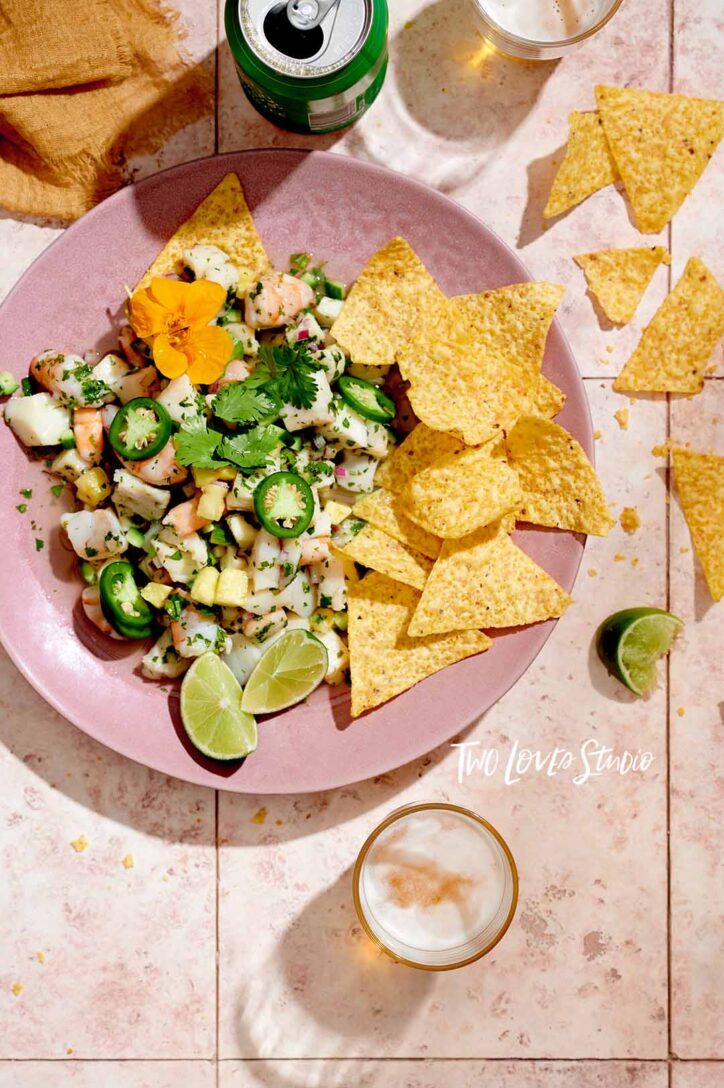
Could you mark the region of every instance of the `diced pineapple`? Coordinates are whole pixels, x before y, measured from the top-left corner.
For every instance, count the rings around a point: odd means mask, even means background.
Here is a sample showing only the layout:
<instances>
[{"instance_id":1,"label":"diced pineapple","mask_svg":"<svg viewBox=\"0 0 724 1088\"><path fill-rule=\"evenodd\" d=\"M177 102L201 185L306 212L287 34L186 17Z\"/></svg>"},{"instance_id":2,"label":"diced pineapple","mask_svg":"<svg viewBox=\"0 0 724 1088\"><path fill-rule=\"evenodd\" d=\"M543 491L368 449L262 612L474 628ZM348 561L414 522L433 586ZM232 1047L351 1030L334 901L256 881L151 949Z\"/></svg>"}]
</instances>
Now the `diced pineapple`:
<instances>
[{"instance_id":1,"label":"diced pineapple","mask_svg":"<svg viewBox=\"0 0 724 1088\"><path fill-rule=\"evenodd\" d=\"M208 485L217 481L232 481L236 478L237 470L231 465L213 469L193 468L192 470L194 481L197 487L202 489Z\"/></svg>"},{"instance_id":2,"label":"diced pineapple","mask_svg":"<svg viewBox=\"0 0 724 1088\"><path fill-rule=\"evenodd\" d=\"M191 599L205 605L210 607L214 605L217 585L220 576L218 571L213 567L206 567L200 570L193 583L190 593Z\"/></svg>"},{"instance_id":3,"label":"diced pineapple","mask_svg":"<svg viewBox=\"0 0 724 1088\"><path fill-rule=\"evenodd\" d=\"M170 586L155 582L150 582L140 590L141 597L154 607L161 608L172 591L172 587Z\"/></svg>"},{"instance_id":4,"label":"diced pineapple","mask_svg":"<svg viewBox=\"0 0 724 1088\"><path fill-rule=\"evenodd\" d=\"M83 472L76 481L76 488L78 499L87 506L95 508L111 494L110 482L106 473L101 467L95 467Z\"/></svg>"},{"instance_id":5,"label":"diced pineapple","mask_svg":"<svg viewBox=\"0 0 724 1088\"><path fill-rule=\"evenodd\" d=\"M352 508L346 504L330 500L325 504L324 513L329 516L332 525L340 525L352 512Z\"/></svg>"},{"instance_id":6,"label":"diced pineapple","mask_svg":"<svg viewBox=\"0 0 724 1088\"><path fill-rule=\"evenodd\" d=\"M226 485L221 483L210 483L203 487L197 506L197 513L198 517L217 522L224 514L227 489Z\"/></svg>"},{"instance_id":7,"label":"diced pineapple","mask_svg":"<svg viewBox=\"0 0 724 1088\"><path fill-rule=\"evenodd\" d=\"M228 607L242 607L248 595L249 587L249 580L246 571L227 569L220 572L215 591L215 604Z\"/></svg>"},{"instance_id":8,"label":"diced pineapple","mask_svg":"<svg viewBox=\"0 0 724 1088\"><path fill-rule=\"evenodd\" d=\"M248 550L253 544L256 536L257 530L239 514L233 514L228 517L226 522L239 548L243 551Z\"/></svg>"}]
</instances>

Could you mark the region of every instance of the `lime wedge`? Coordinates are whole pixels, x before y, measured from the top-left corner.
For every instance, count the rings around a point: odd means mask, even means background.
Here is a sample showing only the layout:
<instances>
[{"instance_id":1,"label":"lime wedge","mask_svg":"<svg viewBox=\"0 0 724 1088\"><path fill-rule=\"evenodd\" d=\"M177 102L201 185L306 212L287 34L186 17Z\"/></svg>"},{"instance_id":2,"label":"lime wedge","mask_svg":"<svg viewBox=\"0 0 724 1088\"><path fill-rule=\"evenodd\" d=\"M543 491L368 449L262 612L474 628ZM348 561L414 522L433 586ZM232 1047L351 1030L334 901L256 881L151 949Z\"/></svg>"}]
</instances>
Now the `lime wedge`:
<instances>
[{"instance_id":1,"label":"lime wedge","mask_svg":"<svg viewBox=\"0 0 724 1088\"><path fill-rule=\"evenodd\" d=\"M242 689L230 669L212 651L197 657L184 677L181 688L180 706L183 725L192 744L205 755L217 760L232 760L242 758L255 750L257 745L257 729L254 717L242 709Z\"/></svg>"},{"instance_id":2,"label":"lime wedge","mask_svg":"<svg viewBox=\"0 0 724 1088\"><path fill-rule=\"evenodd\" d=\"M245 687L241 705L244 710L254 714L274 713L289 707L303 700L316 689L325 677L328 667L327 649L317 638L306 631L298 629L285 634L270 647L255 667Z\"/></svg>"},{"instance_id":3,"label":"lime wedge","mask_svg":"<svg viewBox=\"0 0 724 1088\"><path fill-rule=\"evenodd\" d=\"M659 658L670 650L674 640L684 627L680 619L667 611L646 607L639 607L616 612L607 618L598 630L597 641L599 656L610 672L635 694L642 695L648 692L656 685L658 677L656 665Z\"/></svg>"}]
</instances>

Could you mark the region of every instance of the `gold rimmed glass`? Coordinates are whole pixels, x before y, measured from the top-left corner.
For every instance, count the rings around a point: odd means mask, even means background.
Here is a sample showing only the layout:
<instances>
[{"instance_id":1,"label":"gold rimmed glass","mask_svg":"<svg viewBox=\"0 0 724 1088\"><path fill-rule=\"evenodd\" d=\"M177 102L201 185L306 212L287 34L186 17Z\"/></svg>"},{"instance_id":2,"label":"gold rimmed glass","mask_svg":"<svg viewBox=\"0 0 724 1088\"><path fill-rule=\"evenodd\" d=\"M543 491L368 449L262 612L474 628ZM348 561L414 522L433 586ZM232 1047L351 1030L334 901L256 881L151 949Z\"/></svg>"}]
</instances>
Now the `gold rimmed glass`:
<instances>
[{"instance_id":1,"label":"gold rimmed glass","mask_svg":"<svg viewBox=\"0 0 724 1088\"><path fill-rule=\"evenodd\" d=\"M601 5L601 10L594 23L583 30L558 40L536 40L535 36L527 37L512 32L501 26L492 13L496 6L490 0L471 0L478 27L486 43L498 51L516 59L542 61L558 59L572 50L600 31L616 13L623 0L609 0Z\"/></svg>"},{"instance_id":2,"label":"gold rimmed glass","mask_svg":"<svg viewBox=\"0 0 724 1088\"><path fill-rule=\"evenodd\" d=\"M502 938L511 924L517 906L519 885L517 867L509 847L497 829L479 815L460 806L441 802L409 805L394 811L374 829L363 845L356 862L353 874L353 892L355 908L361 924L369 938L390 958L407 966L430 971L449 970L467 965L486 955ZM370 856L380 837L395 825L415 814L440 811L456 816L468 826L472 823L485 838L486 847L499 866L501 877L500 901L493 915L468 939L444 948L424 948L389 931L372 906L366 880Z\"/></svg>"}]
</instances>

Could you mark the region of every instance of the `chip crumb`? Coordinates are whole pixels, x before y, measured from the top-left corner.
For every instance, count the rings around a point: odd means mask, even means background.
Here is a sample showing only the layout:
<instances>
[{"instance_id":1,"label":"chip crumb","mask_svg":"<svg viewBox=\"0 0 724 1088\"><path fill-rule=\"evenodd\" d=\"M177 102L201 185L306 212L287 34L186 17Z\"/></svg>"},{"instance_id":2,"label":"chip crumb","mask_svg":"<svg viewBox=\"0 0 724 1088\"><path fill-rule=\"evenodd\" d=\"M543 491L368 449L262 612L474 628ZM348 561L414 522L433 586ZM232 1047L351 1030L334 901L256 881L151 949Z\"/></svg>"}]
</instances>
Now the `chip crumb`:
<instances>
[{"instance_id":1,"label":"chip crumb","mask_svg":"<svg viewBox=\"0 0 724 1088\"><path fill-rule=\"evenodd\" d=\"M635 557L631 559L631 564L633 568L637 567L640 561L638 557Z\"/></svg>"},{"instance_id":2,"label":"chip crumb","mask_svg":"<svg viewBox=\"0 0 724 1088\"><path fill-rule=\"evenodd\" d=\"M670 444L668 441L664 443L656 445L651 449L651 454L655 457L667 457L670 451Z\"/></svg>"},{"instance_id":3,"label":"chip crumb","mask_svg":"<svg viewBox=\"0 0 724 1088\"><path fill-rule=\"evenodd\" d=\"M685 708L682 706L678 706L676 712L679 717L683 717L685 714Z\"/></svg>"},{"instance_id":4,"label":"chip crumb","mask_svg":"<svg viewBox=\"0 0 724 1088\"><path fill-rule=\"evenodd\" d=\"M598 573L597 569L591 567L590 569L589 567L587 573L589 577L597 577Z\"/></svg>"},{"instance_id":5,"label":"chip crumb","mask_svg":"<svg viewBox=\"0 0 724 1088\"><path fill-rule=\"evenodd\" d=\"M621 562L626 560L626 556L621 553L617 553L613 555L614 562Z\"/></svg>"},{"instance_id":6,"label":"chip crumb","mask_svg":"<svg viewBox=\"0 0 724 1088\"><path fill-rule=\"evenodd\" d=\"M621 430L628 430L629 422L629 410L625 408L620 408L613 414Z\"/></svg>"},{"instance_id":7,"label":"chip crumb","mask_svg":"<svg viewBox=\"0 0 724 1088\"><path fill-rule=\"evenodd\" d=\"M680 554L688 554L690 551L690 547L688 546L680 546L679 550Z\"/></svg>"},{"instance_id":8,"label":"chip crumb","mask_svg":"<svg viewBox=\"0 0 724 1088\"><path fill-rule=\"evenodd\" d=\"M596 441L601 439L603 433L599 430L595 430L593 433L593 437Z\"/></svg>"},{"instance_id":9,"label":"chip crumb","mask_svg":"<svg viewBox=\"0 0 724 1088\"><path fill-rule=\"evenodd\" d=\"M38 951L34 954L38 963L43 964L45 961L45 953L42 951Z\"/></svg>"},{"instance_id":10,"label":"chip crumb","mask_svg":"<svg viewBox=\"0 0 724 1088\"><path fill-rule=\"evenodd\" d=\"M123 858L121 863L126 870L130 869L134 867L134 859L132 854L128 852Z\"/></svg>"},{"instance_id":11,"label":"chip crumb","mask_svg":"<svg viewBox=\"0 0 724 1088\"><path fill-rule=\"evenodd\" d=\"M635 533L641 525L641 520L638 511L635 507L624 507L619 517L619 521L622 528L626 533L631 534Z\"/></svg>"},{"instance_id":12,"label":"chip crumb","mask_svg":"<svg viewBox=\"0 0 724 1088\"><path fill-rule=\"evenodd\" d=\"M86 849L88 845L88 841L82 833L77 839L71 841L69 844L77 853L81 853Z\"/></svg>"},{"instance_id":13,"label":"chip crumb","mask_svg":"<svg viewBox=\"0 0 724 1088\"><path fill-rule=\"evenodd\" d=\"M260 825L265 823L267 816L267 811L265 807L261 807L251 818L251 822L255 823Z\"/></svg>"},{"instance_id":14,"label":"chip crumb","mask_svg":"<svg viewBox=\"0 0 724 1088\"><path fill-rule=\"evenodd\" d=\"M606 365L606 366L610 364L611 360L601 357L599 361L602 365Z\"/></svg>"},{"instance_id":15,"label":"chip crumb","mask_svg":"<svg viewBox=\"0 0 724 1088\"><path fill-rule=\"evenodd\" d=\"M18 980L12 984L11 989L12 993L16 996L19 996L23 991L23 986Z\"/></svg>"},{"instance_id":16,"label":"chip crumb","mask_svg":"<svg viewBox=\"0 0 724 1088\"><path fill-rule=\"evenodd\" d=\"M284 822L282 819L277 818L275 821L275 825L279 827L283 826Z\"/></svg>"},{"instance_id":17,"label":"chip crumb","mask_svg":"<svg viewBox=\"0 0 724 1088\"><path fill-rule=\"evenodd\" d=\"M71 1047L66 1047L66 1051L64 1052L69 1055L73 1053L73 1048Z\"/></svg>"},{"instance_id":18,"label":"chip crumb","mask_svg":"<svg viewBox=\"0 0 724 1088\"><path fill-rule=\"evenodd\" d=\"M607 344L609 345L605 345L605 349L607 353L612 353L615 347L611 344Z\"/></svg>"}]
</instances>

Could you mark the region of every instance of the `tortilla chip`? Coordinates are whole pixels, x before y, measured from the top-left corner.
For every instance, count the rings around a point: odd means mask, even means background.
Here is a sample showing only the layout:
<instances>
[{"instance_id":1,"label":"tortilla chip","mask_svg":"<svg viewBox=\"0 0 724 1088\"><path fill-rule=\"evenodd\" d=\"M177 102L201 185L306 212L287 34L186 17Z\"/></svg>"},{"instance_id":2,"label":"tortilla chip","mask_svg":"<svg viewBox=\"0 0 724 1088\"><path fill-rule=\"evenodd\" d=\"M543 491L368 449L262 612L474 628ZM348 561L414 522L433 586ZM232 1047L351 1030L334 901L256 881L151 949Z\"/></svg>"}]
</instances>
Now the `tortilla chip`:
<instances>
[{"instance_id":1,"label":"tortilla chip","mask_svg":"<svg viewBox=\"0 0 724 1088\"><path fill-rule=\"evenodd\" d=\"M598 85L595 89L596 100L607 141L624 185L637 226L643 233L657 233L668 223L694 186L716 149L724 133L724 102L665 93Z\"/></svg>"},{"instance_id":2,"label":"tortilla chip","mask_svg":"<svg viewBox=\"0 0 724 1088\"><path fill-rule=\"evenodd\" d=\"M393 449L391 453L379 466L375 475L375 483L384 488L395 493L401 493L414 475L446 454L463 449L463 444L451 435L430 429L423 423L419 423L400 445Z\"/></svg>"},{"instance_id":3,"label":"tortilla chip","mask_svg":"<svg viewBox=\"0 0 724 1088\"><path fill-rule=\"evenodd\" d=\"M348 603L352 712L355 717L405 691L420 681L453 663L488 649L492 643L489 637L478 631L468 631L449 635L412 638L406 633L420 596L414 589L376 573L371 573L349 589Z\"/></svg>"},{"instance_id":4,"label":"tortilla chip","mask_svg":"<svg viewBox=\"0 0 724 1088\"><path fill-rule=\"evenodd\" d=\"M377 529L381 529L396 540L427 557L435 559L440 551L441 543L439 539L406 516L405 509L400 497L387 490L380 489L370 494L366 495L355 504L353 516L361 518Z\"/></svg>"},{"instance_id":5,"label":"tortilla chip","mask_svg":"<svg viewBox=\"0 0 724 1088\"><path fill-rule=\"evenodd\" d=\"M529 380L525 372L509 359L486 353L462 338L458 339L430 339L424 349L410 345L412 353L407 369L403 370L410 383L408 394L411 406L419 419L433 429L455 435L468 445L480 445L510 428L520 416L530 411Z\"/></svg>"},{"instance_id":6,"label":"tortilla chip","mask_svg":"<svg viewBox=\"0 0 724 1088\"><path fill-rule=\"evenodd\" d=\"M430 310L444 302L444 296L423 264L406 241L398 236L374 254L360 273L331 331L336 340L356 364L367 366L389 366L396 362L401 346Z\"/></svg>"},{"instance_id":7,"label":"tortilla chip","mask_svg":"<svg viewBox=\"0 0 724 1088\"><path fill-rule=\"evenodd\" d=\"M180 271L185 250L199 244L214 244L227 254L240 273L239 290L244 290L257 279L271 271L271 264L255 226L238 177L230 172L197 208L190 218L180 225L138 284L136 290L148 286L153 277Z\"/></svg>"},{"instance_id":8,"label":"tortilla chip","mask_svg":"<svg viewBox=\"0 0 724 1088\"><path fill-rule=\"evenodd\" d=\"M559 413L565 404L566 396L555 384L548 380L544 375L540 374L534 387L530 394L530 414L541 418L550 419Z\"/></svg>"},{"instance_id":9,"label":"tortilla chip","mask_svg":"<svg viewBox=\"0 0 724 1088\"><path fill-rule=\"evenodd\" d=\"M713 454L705 454L675 447L672 452L675 485L686 521L713 600L718 602L724 595L724 535L721 530L724 525L724 457Z\"/></svg>"},{"instance_id":10,"label":"tortilla chip","mask_svg":"<svg viewBox=\"0 0 724 1088\"><path fill-rule=\"evenodd\" d=\"M563 298L565 290L561 285L545 282L530 282L508 286L476 295L458 296L449 300L448 307L455 323L462 331L462 335L488 354L507 359L524 369L531 384L541 368L547 335L555 313Z\"/></svg>"},{"instance_id":11,"label":"tortilla chip","mask_svg":"<svg viewBox=\"0 0 724 1088\"><path fill-rule=\"evenodd\" d=\"M544 218L551 218L559 215L576 205L596 191L616 181L619 175L606 139L599 114L595 112L572 112L569 116L569 136L564 158L555 177L549 197L543 213Z\"/></svg>"},{"instance_id":12,"label":"tortilla chip","mask_svg":"<svg viewBox=\"0 0 724 1088\"><path fill-rule=\"evenodd\" d=\"M595 296L607 318L614 323L625 324L632 319L656 269L663 262L669 266L671 259L665 247L657 246L648 248L636 248L617 250L609 250L575 256L574 260L584 272L590 292Z\"/></svg>"},{"instance_id":13,"label":"tortilla chip","mask_svg":"<svg viewBox=\"0 0 724 1088\"><path fill-rule=\"evenodd\" d=\"M412 520L443 539L458 539L478 528L498 519L521 503L523 494L515 471L508 466L502 441L495 440L481 447L468 447L445 456L412 478L402 496L408 515Z\"/></svg>"},{"instance_id":14,"label":"tortilla chip","mask_svg":"<svg viewBox=\"0 0 724 1088\"><path fill-rule=\"evenodd\" d=\"M390 578L421 590L424 585L432 564L428 558L412 551L386 533L370 525L365 525L340 551L341 556L353 559L357 563L386 575Z\"/></svg>"},{"instance_id":15,"label":"tortilla chip","mask_svg":"<svg viewBox=\"0 0 724 1088\"><path fill-rule=\"evenodd\" d=\"M409 628L409 635L416 636L478 628L503 628L523 625L561 616L572 600L559 584L513 543L508 534L508 526L501 521L477 530L460 540L444 542L441 553L431 572Z\"/></svg>"},{"instance_id":16,"label":"tortilla chip","mask_svg":"<svg viewBox=\"0 0 724 1088\"><path fill-rule=\"evenodd\" d=\"M529 417L519 421L507 437L508 454L511 465L517 469L524 496L518 515L519 519L536 524L606 537L615 522L609 511L606 499L595 471L579 443L561 426L551 421Z\"/></svg>"},{"instance_id":17,"label":"tortilla chip","mask_svg":"<svg viewBox=\"0 0 724 1088\"><path fill-rule=\"evenodd\" d=\"M664 301L643 333L637 346L613 385L614 390L621 392L647 391L697 394L703 390L705 369L717 343L724 333L724 291L700 259L695 257L689 259L681 279Z\"/></svg>"}]
</instances>

